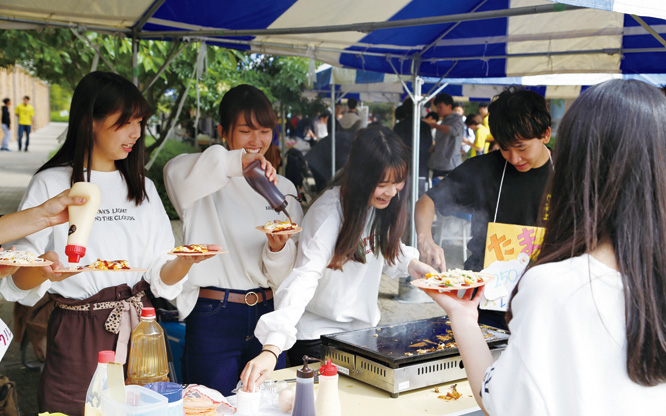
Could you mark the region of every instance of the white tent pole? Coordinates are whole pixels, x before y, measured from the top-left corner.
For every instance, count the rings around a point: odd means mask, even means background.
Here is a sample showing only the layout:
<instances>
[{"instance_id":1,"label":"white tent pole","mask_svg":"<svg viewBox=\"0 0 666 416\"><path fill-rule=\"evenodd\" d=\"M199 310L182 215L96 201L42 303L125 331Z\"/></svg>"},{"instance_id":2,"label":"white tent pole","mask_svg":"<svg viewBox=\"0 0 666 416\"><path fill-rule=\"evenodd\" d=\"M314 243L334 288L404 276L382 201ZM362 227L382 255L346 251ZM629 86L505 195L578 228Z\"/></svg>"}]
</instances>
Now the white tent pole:
<instances>
[{"instance_id":1,"label":"white tent pole","mask_svg":"<svg viewBox=\"0 0 666 416\"><path fill-rule=\"evenodd\" d=\"M336 127L335 104L336 103L335 96L335 86L334 82L331 86L331 123L331 133L330 131L331 139L331 181L334 177L336 172Z\"/></svg>"},{"instance_id":2,"label":"white tent pole","mask_svg":"<svg viewBox=\"0 0 666 416\"><path fill-rule=\"evenodd\" d=\"M413 100L412 151L412 186L410 198L410 211L412 217L410 223L410 245L415 248L417 244L414 216L416 202L418 198L419 172L419 157L420 151L419 147L420 139L420 124L421 120L420 113L423 100L421 96L421 90L423 83L423 79L417 75L414 75L413 84L414 92L412 102Z\"/></svg>"},{"instance_id":3,"label":"white tent pole","mask_svg":"<svg viewBox=\"0 0 666 416\"><path fill-rule=\"evenodd\" d=\"M135 37L132 37L132 81L135 86L138 86L138 69L137 62L138 52L139 38Z\"/></svg>"}]
</instances>

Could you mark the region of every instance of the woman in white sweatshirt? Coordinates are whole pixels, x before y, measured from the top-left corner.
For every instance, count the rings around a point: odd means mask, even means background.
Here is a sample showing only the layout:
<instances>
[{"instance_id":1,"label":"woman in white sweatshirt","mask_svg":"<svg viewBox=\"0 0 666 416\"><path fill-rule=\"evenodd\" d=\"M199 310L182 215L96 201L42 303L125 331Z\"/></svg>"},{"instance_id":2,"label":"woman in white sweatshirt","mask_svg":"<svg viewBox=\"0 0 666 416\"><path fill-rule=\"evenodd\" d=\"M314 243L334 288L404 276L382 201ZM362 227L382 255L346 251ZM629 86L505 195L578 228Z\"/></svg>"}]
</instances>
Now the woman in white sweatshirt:
<instances>
[{"instance_id":1,"label":"woman in white sweatshirt","mask_svg":"<svg viewBox=\"0 0 666 416\"><path fill-rule=\"evenodd\" d=\"M135 85L117 74L97 71L86 75L76 87L72 100L67 137L62 147L34 176L20 205L21 210L36 206L68 189L74 182L87 181L95 184L101 189L101 201L81 265L91 264L96 260L128 260L131 266L147 268L148 272L104 272L54 273L61 268L60 257L65 251L69 226L62 224L37 232L15 242L16 247L36 253L46 253L43 257L53 261L53 266L35 268L21 267L12 277L0 280L0 291L5 299L33 306L47 291L56 302L48 324L46 360L39 388L38 397L41 411L62 412L71 415L83 415L86 391L96 367L99 350L115 350L117 362L125 363L132 323L136 324L142 305L150 306L144 292L150 288L154 295L172 299L178 295L191 264L202 259L173 258L166 254L173 248L174 240L169 220L153 183L144 176L144 138L145 124L150 114L149 105Z\"/></svg>"},{"instance_id":2,"label":"woman in white sweatshirt","mask_svg":"<svg viewBox=\"0 0 666 416\"><path fill-rule=\"evenodd\" d=\"M290 181L278 175L263 156L269 147L278 121L265 94L251 85L241 85L228 90L219 105L220 135L229 144L229 151L220 145L211 146L202 153L177 156L165 166L165 178L168 194L183 222L184 238L187 243L208 242L220 244L227 252L193 268L177 302L180 318L186 320L186 342L183 363L184 383L204 384L228 396L237 383L242 369L249 360L261 351L261 345L254 336L255 325L261 316L273 310L273 293L291 270L296 254L295 238L265 234L254 228L280 217L269 205L265 199L251 188L242 175L243 169L255 160L260 160L267 176L283 194L296 195L296 189ZM303 216L299 201L288 197L288 211L298 225ZM279 362L284 366L284 357Z\"/></svg>"},{"instance_id":3,"label":"woman in white sweatshirt","mask_svg":"<svg viewBox=\"0 0 666 416\"><path fill-rule=\"evenodd\" d=\"M514 290L507 318L511 335L507 348L494 363L477 323L479 296L472 300L467 293L462 300L454 294L430 294L446 310L476 400L486 413L494 416L563 415L663 415L666 392L666 192L666 97L655 87L639 81L612 80L589 88L573 103L560 124L557 144L552 156L557 165L549 187L549 218L539 256L528 268Z\"/></svg>"},{"instance_id":4,"label":"woman in white sweatshirt","mask_svg":"<svg viewBox=\"0 0 666 416\"><path fill-rule=\"evenodd\" d=\"M290 347L289 357L294 364L305 354L319 357L320 335L375 326L381 317L377 302L381 273L394 277L411 275L417 278L435 270L418 260L418 251L401 243L401 237L408 221L407 214L409 155L402 141L393 131L381 126L372 126L358 132L347 163L336 186L323 193L309 209L303 221L295 268L276 293L276 311L261 318L254 333L264 346L264 351L247 365L241 377L246 389L263 381L275 367L275 355Z\"/></svg>"}]
</instances>

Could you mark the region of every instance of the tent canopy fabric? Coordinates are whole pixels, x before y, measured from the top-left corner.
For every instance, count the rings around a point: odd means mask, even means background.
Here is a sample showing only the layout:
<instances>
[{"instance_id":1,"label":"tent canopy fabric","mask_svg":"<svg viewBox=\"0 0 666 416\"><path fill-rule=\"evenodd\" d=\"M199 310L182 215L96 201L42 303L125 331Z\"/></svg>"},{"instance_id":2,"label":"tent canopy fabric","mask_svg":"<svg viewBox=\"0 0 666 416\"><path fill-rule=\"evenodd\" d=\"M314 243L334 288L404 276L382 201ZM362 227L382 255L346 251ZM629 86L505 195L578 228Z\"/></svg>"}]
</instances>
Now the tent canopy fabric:
<instances>
[{"instance_id":1,"label":"tent canopy fabric","mask_svg":"<svg viewBox=\"0 0 666 416\"><path fill-rule=\"evenodd\" d=\"M0 28L21 28L41 26L84 25L86 29L123 33L139 38L170 39L186 37L203 39L223 46L268 54L308 56L333 65L386 73L394 73L435 77L508 77L552 73L662 73L666 55L666 2L659 0L565 0L560 3L543 0L464 0L435 2L424 0L341 0L334 2L326 0L154 0L115 1L101 2L94 0L3 0L0 6ZM619 12L640 13L642 17ZM575 6L595 7L579 9Z\"/></svg>"}]
</instances>

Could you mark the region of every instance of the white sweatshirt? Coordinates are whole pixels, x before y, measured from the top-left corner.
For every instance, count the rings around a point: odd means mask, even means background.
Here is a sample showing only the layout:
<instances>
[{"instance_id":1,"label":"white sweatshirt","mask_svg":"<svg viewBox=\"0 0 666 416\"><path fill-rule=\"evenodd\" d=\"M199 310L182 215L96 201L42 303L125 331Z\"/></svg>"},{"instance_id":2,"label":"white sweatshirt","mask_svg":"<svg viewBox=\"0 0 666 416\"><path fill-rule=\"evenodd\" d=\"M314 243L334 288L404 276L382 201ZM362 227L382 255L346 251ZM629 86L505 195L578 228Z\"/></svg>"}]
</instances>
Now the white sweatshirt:
<instances>
[{"instance_id":1,"label":"white sweatshirt","mask_svg":"<svg viewBox=\"0 0 666 416\"><path fill-rule=\"evenodd\" d=\"M0 279L0 293L9 301L16 301L29 306L33 305L48 291L71 299L87 299L105 288L125 283L131 287L140 281L142 277L149 283L154 294L171 300L181 292L183 281L171 286L166 285L159 277L162 266L172 257L166 254L173 248L174 240L169 220L153 183L146 178L147 200L138 206L127 198L127 188L120 171L108 172L91 171L91 182L99 186L101 193L101 204L95 221L92 226L85 255L77 265L88 265L98 259L107 260L128 260L132 267L148 268L148 272L84 272L58 282L47 281L38 287L28 291L19 289L11 278ZM32 179L20 205L20 210L36 206L70 188L71 167L56 167L37 173ZM69 265L65 253L69 224L65 223L38 232L12 243L20 250L29 250L39 255L51 250L57 253L63 266Z\"/></svg>"},{"instance_id":2,"label":"white sweatshirt","mask_svg":"<svg viewBox=\"0 0 666 416\"><path fill-rule=\"evenodd\" d=\"M189 279L177 301L180 318L184 319L193 309L198 297L200 287L213 286L217 287L244 290L260 287L277 288L292 269L296 253L297 234L292 237L280 252L270 252L266 235L254 227L276 219L285 220L284 215L276 213L264 198L252 189L242 175L241 158L244 150L227 151L224 147L217 145L208 148L203 153L180 155L170 161L165 167L165 182L168 194L183 222L184 240L185 244L219 244L227 253L218 255L213 258L194 265L189 274ZM300 204L293 198L287 197L287 209L295 223L300 224L303 214ZM296 187L286 178L279 176L278 189L284 194L297 195Z\"/></svg>"},{"instance_id":3,"label":"white sweatshirt","mask_svg":"<svg viewBox=\"0 0 666 416\"><path fill-rule=\"evenodd\" d=\"M663 414L666 395L666 383L653 387L640 386L629 379L626 367L627 342L625 328L624 292L620 274L587 254L564 261L537 266L527 272L519 283L519 291L512 303L514 318L510 323L511 337L507 348L493 366L487 370L482 388L482 396L485 409L493 416L562 415L652 415Z\"/></svg>"},{"instance_id":4,"label":"white sweatshirt","mask_svg":"<svg viewBox=\"0 0 666 416\"><path fill-rule=\"evenodd\" d=\"M408 276L408 263L419 256L417 249L401 244L402 254L394 265L389 267L380 253L377 257L370 252L369 231L374 211L372 207L362 236L366 254L366 264L348 261L339 272L327 268L333 256L335 246L342 224L342 209L340 201L340 188L336 187L324 193L309 209L303 221L295 267L275 294L276 310L261 317L255 330L255 335L263 345L272 344L283 350L290 348L296 340L318 339L320 335L376 326L380 319L380 311L377 304L380 281L383 272L392 277Z\"/></svg>"}]
</instances>

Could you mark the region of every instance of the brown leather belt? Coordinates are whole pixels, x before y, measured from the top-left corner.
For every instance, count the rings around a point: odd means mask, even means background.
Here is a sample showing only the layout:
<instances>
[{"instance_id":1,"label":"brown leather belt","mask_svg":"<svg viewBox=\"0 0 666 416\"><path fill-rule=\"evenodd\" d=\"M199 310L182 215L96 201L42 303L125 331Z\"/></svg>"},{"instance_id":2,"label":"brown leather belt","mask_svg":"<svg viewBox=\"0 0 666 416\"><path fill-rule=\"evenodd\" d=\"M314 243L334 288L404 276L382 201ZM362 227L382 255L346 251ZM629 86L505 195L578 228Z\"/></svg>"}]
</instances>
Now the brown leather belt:
<instances>
[{"instance_id":1,"label":"brown leather belt","mask_svg":"<svg viewBox=\"0 0 666 416\"><path fill-rule=\"evenodd\" d=\"M273 293L272 289L263 289L263 294L261 290L256 291L252 290L245 293L235 293L227 289L225 290L218 290L201 288L199 292L199 297L223 301L226 299L228 302L244 304L250 306L254 306L259 303L273 298Z\"/></svg>"}]
</instances>

